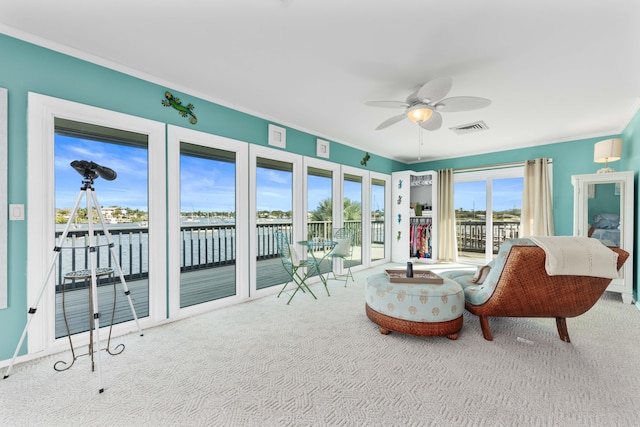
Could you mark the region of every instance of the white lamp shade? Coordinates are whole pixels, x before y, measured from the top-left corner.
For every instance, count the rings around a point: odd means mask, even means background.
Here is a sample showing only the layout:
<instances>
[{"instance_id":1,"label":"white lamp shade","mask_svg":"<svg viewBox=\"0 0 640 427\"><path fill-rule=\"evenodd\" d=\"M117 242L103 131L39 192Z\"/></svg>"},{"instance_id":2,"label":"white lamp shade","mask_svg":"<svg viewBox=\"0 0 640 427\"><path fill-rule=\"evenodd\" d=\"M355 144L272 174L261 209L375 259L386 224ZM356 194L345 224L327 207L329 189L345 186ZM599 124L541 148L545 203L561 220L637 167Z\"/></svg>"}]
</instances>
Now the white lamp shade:
<instances>
[{"instance_id":1,"label":"white lamp shade","mask_svg":"<svg viewBox=\"0 0 640 427\"><path fill-rule=\"evenodd\" d=\"M614 161L620 160L622 151L622 140L618 138L613 139L609 139L598 142L594 145L594 162L599 163L606 163Z\"/></svg>"}]
</instances>

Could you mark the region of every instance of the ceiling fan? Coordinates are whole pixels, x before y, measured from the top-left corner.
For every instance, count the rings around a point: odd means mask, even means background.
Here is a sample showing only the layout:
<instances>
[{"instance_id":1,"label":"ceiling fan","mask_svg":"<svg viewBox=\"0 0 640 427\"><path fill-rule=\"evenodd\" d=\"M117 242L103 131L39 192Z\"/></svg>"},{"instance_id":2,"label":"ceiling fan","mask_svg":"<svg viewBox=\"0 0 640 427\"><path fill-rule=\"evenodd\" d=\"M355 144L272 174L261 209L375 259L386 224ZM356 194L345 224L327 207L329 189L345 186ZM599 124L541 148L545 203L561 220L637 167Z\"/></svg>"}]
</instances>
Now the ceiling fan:
<instances>
[{"instance_id":1,"label":"ceiling fan","mask_svg":"<svg viewBox=\"0 0 640 427\"><path fill-rule=\"evenodd\" d=\"M449 76L432 80L426 83L416 91L407 97L406 101L367 101L365 105L377 107L392 108L405 108L402 114L391 117L380 124L375 130L384 129L406 118L417 123L425 130L434 131L440 128L442 124L442 117L440 112L454 112L467 111L484 108L490 105L491 101L488 99L476 97L460 96L443 99L451 89L452 80Z\"/></svg>"}]
</instances>

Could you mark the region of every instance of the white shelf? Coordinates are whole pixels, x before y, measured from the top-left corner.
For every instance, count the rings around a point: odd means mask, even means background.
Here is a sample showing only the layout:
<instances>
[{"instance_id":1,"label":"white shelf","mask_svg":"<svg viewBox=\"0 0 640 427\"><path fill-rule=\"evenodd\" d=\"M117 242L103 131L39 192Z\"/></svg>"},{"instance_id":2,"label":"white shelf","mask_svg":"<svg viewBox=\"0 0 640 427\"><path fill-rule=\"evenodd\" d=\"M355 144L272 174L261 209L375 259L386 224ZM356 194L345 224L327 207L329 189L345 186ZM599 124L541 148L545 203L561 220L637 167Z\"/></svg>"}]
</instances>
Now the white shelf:
<instances>
[{"instance_id":1,"label":"white shelf","mask_svg":"<svg viewBox=\"0 0 640 427\"><path fill-rule=\"evenodd\" d=\"M433 217L433 213L431 212L427 213L423 213L423 215L421 216L411 216L412 220L414 218L431 218Z\"/></svg>"}]
</instances>

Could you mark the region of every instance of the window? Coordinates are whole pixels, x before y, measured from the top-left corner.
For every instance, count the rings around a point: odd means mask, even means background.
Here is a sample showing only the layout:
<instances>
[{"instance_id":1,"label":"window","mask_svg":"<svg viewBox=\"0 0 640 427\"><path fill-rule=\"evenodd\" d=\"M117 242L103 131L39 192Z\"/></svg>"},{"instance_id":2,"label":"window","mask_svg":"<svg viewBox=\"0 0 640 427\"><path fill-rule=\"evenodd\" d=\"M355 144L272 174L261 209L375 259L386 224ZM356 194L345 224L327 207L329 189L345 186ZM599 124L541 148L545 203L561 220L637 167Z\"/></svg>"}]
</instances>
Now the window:
<instances>
[{"instance_id":1,"label":"window","mask_svg":"<svg viewBox=\"0 0 640 427\"><path fill-rule=\"evenodd\" d=\"M385 254L386 248L385 242L386 240L385 221L386 183L383 179L371 178L371 238L370 242L371 254L371 261L378 261L386 258Z\"/></svg>"},{"instance_id":2,"label":"window","mask_svg":"<svg viewBox=\"0 0 640 427\"><path fill-rule=\"evenodd\" d=\"M363 196L363 180L362 176L351 173L343 173L343 226L353 237L354 246L353 247L352 257L350 262L351 266L363 264L363 250L362 246L363 230L362 204Z\"/></svg>"},{"instance_id":3,"label":"window","mask_svg":"<svg viewBox=\"0 0 640 427\"><path fill-rule=\"evenodd\" d=\"M28 184L27 242L29 249L27 287L27 298L31 304L40 293L38 314L33 317L28 334L28 350L32 353L51 348L65 348L69 343L64 339L55 340L59 330L56 324L56 283L58 279L54 263L59 259L51 249L56 245L56 203L65 204L65 193L78 194L80 177L68 164L68 160L92 160L116 171L119 177L107 187L104 179L98 184L96 192L105 216L110 204L116 205L121 210L110 210L110 218L123 220L131 212L121 209L139 202L142 209L147 204L148 224L146 231L136 230L122 239L132 241L142 235L141 257L138 261L139 270L132 264L130 273L136 275L146 290L139 292L130 287L133 303L148 307L148 314L139 323L142 329L166 318L166 229L165 128L162 123L36 94L30 92L28 102L28 169L32 172ZM62 180L55 163L57 154L64 158L63 168L68 168L77 180L74 189L63 186L56 188L56 179ZM74 150L63 155L63 144L56 146L56 131L59 136L88 142L77 143L67 141L66 148ZM114 333L130 331L132 326L125 319L114 327ZM88 342L89 333L81 333L74 342L81 344ZM125 268L125 258L130 256L123 247L121 265ZM146 263L144 259L144 246L148 247ZM107 262L104 256L101 252L99 263ZM130 307L124 306L121 310L130 313ZM119 285L116 293L123 294Z\"/></svg>"},{"instance_id":4,"label":"window","mask_svg":"<svg viewBox=\"0 0 640 427\"><path fill-rule=\"evenodd\" d=\"M55 172L55 237L57 243L66 229L66 237L57 256L56 287L56 338L66 336L68 331L73 334L89 330L89 279L77 280L65 278L69 273L90 269L89 234L88 224L90 215L95 228L97 268L111 268L115 275L98 278L99 310L104 319L113 319L114 324L134 320L134 315L123 292L114 293L110 286L119 275L118 266L122 271L126 287L135 297L134 310L138 318L147 317L149 312L149 261L148 220L147 135L138 134L105 127L55 118L54 156ZM105 223L101 222L92 200L92 213L87 210L88 192L79 190L86 181L82 174L70 165L75 160L91 161L116 172L117 176L112 180L98 176L91 186ZM114 246L112 251L105 230L110 234Z\"/></svg>"},{"instance_id":5,"label":"window","mask_svg":"<svg viewBox=\"0 0 640 427\"><path fill-rule=\"evenodd\" d=\"M314 239L331 240L334 234L333 205L333 171L309 166L307 170L307 239ZM318 259L330 252L331 247L317 247L313 249ZM328 273L332 265L327 261L320 264L320 270L322 274Z\"/></svg>"},{"instance_id":6,"label":"window","mask_svg":"<svg viewBox=\"0 0 640 427\"><path fill-rule=\"evenodd\" d=\"M481 263L489 262L497 252L500 246L505 240L518 237L520 222L520 214L522 205L523 167L511 167L513 168L458 173L454 174L454 200L456 212L456 221L458 245L458 254L461 259Z\"/></svg>"},{"instance_id":7,"label":"window","mask_svg":"<svg viewBox=\"0 0 640 427\"><path fill-rule=\"evenodd\" d=\"M256 251L256 264L260 266L256 268L256 288L260 290L287 282L287 276L280 263L274 238L274 231L279 230L284 231L290 242L294 242L296 238L293 233L294 217L293 184L294 176L292 163L277 160L263 157L257 157L256 162L256 235L255 245Z\"/></svg>"},{"instance_id":8,"label":"window","mask_svg":"<svg viewBox=\"0 0 640 427\"><path fill-rule=\"evenodd\" d=\"M249 214L248 201L246 197L248 160L246 143L177 126L168 126L168 195L169 217L168 221L169 287L169 312L171 318L185 317L240 301L249 295L249 274L247 225Z\"/></svg>"},{"instance_id":9,"label":"window","mask_svg":"<svg viewBox=\"0 0 640 427\"><path fill-rule=\"evenodd\" d=\"M215 148L201 146L182 142L180 146L180 215L181 219L180 234L181 249L180 260L181 275L180 282L180 307L184 307L233 296L237 294L236 275L237 240L236 235L236 153Z\"/></svg>"}]
</instances>

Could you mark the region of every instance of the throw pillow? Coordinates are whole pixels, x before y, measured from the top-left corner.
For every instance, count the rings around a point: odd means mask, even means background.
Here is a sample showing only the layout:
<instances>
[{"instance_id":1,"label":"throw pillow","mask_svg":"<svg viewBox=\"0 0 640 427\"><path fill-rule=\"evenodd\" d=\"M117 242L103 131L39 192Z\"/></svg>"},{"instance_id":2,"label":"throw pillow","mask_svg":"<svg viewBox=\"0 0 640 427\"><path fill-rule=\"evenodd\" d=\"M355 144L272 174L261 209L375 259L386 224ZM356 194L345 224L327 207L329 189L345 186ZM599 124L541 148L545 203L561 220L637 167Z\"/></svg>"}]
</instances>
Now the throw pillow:
<instances>
[{"instance_id":1,"label":"throw pillow","mask_svg":"<svg viewBox=\"0 0 640 427\"><path fill-rule=\"evenodd\" d=\"M604 213L602 214L597 214L593 216L593 223L590 225L598 229L618 229L620 221L620 216L617 214L610 214Z\"/></svg>"}]
</instances>

